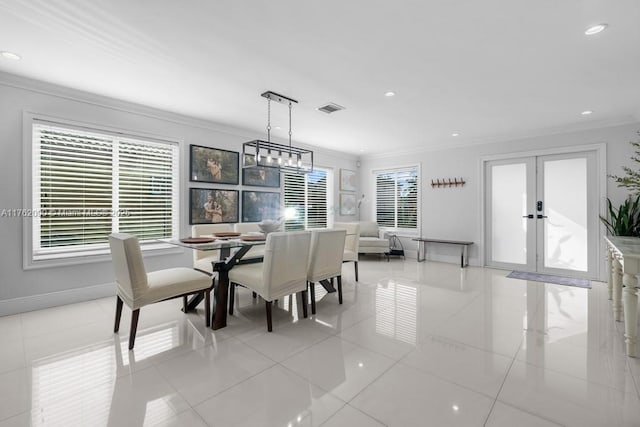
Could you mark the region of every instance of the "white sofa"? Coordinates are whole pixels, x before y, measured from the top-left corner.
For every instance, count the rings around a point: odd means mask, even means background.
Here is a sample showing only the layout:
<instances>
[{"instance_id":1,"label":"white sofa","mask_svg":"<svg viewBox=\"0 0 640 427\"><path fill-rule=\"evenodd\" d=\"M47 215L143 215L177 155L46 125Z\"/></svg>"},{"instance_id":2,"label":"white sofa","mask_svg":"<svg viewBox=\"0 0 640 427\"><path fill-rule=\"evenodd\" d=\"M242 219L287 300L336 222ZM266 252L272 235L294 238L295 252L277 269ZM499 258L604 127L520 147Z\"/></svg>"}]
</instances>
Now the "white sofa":
<instances>
[{"instance_id":1,"label":"white sofa","mask_svg":"<svg viewBox=\"0 0 640 427\"><path fill-rule=\"evenodd\" d=\"M384 231L379 229L377 222L373 221L360 221L360 233L358 253L367 254L371 253L384 254L386 255L388 260L390 247L388 239L384 237Z\"/></svg>"}]
</instances>

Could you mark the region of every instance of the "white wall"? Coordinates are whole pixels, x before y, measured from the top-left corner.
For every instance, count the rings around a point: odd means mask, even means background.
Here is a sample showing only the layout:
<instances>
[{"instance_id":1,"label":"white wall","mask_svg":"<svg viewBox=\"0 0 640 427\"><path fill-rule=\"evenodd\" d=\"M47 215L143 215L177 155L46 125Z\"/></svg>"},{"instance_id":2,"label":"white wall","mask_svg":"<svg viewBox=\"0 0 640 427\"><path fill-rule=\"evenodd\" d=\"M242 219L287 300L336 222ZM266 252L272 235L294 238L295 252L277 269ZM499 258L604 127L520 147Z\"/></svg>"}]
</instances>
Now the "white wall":
<instances>
[{"instance_id":1,"label":"white wall","mask_svg":"<svg viewBox=\"0 0 640 427\"><path fill-rule=\"evenodd\" d=\"M23 160L23 115L25 111L96 126L120 129L128 132L155 135L181 142L181 235L186 236L190 233L188 206L188 186L198 187L242 189L242 187L194 183L188 181L189 143L241 152L243 142L264 136L251 131L226 127L222 125L153 109L0 73L0 183L0 209L17 209L28 205L22 200L23 188L22 168ZM0 316L8 314L105 296L114 294L112 263L106 261L70 266L30 270L22 270L22 218L0 217ZM329 151L313 147L315 152L315 165L334 168L334 204L338 204L339 168L356 169L356 157L348 154ZM176 255L149 256L145 260L148 270L178 266L191 266L191 252L185 251ZM336 214L335 220L353 220L354 217L341 217Z\"/></svg>"},{"instance_id":2,"label":"white wall","mask_svg":"<svg viewBox=\"0 0 640 427\"><path fill-rule=\"evenodd\" d=\"M367 157L361 159L360 178L362 189L367 197L367 202L362 211L362 218L375 218L373 208L375 200L372 170L420 163L422 178L421 207L422 211L421 232L423 236L460 240L470 240L477 243L470 249L470 264L475 265L482 265L483 261L480 256L480 247L482 227L481 220L482 196L481 191L481 170L483 157L508 153L525 152L563 147L606 143L607 151L606 174L623 174L621 166L626 165L638 169L640 165L629 160L634 151L628 142L640 140L636 132L640 129L640 123L631 124L570 133L550 135L490 144L435 151L415 152L391 156ZM459 262L459 248L447 245L429 245L430 259L452 262ZM430 186L431 179L463 177L467 183L464 187L450 188L434 188ZM623 201L629 192L623 188L617 188L612 179L607 180L607 195L615 205ZM416 243L405 237L402 241L405 248L412 253L417 250Z\"/></svg>"}]
</instances>

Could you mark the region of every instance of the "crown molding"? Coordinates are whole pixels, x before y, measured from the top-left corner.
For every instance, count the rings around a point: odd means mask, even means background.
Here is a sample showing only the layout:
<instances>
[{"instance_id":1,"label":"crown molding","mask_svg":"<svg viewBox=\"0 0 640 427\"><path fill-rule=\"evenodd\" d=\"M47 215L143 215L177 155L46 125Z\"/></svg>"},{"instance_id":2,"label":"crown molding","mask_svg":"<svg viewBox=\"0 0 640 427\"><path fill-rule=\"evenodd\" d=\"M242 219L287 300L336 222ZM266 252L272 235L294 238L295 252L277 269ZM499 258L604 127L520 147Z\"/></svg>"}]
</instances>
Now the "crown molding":
<instances>
[{"instance_id":1,"label":"crown molding","mask_svg":"<svg viewBox=\"0 0 640 427\"><path fill-rule=\"evenodd\" d=\"M396 157L402 155L408 155L474 147L488 145L505 142L512 142L548 136L568 134L597 129L603 129L627 125L638 124L640 127L640 117L636 118L636 114L627 116L604 120L592 121L588 123L547 128L525 132L515 133L489 137L471 139L467 141L456 144L447 143L428 147L422 147L403 150L395 150L391 153L374 153L366 155L361 155L361 160L387 158Z\"/></svg>"},{"instance_id":2,"label":"crown molding","mask_svg":"<svg viewBox=\"0 0 640 427\"><path fill-rule=\"evenodd\" d=\"M244 138L248 141L256 138L256 132L249 129L226 125L221 123L180 114L118 99L47 82L0 71L0 85L42 94L123 112L153 119L165 121L184 126L224 133L236 137ZM294 140L295 145L307 148L327 156L340 159L347 159L355 161L359 159L357 155L325 148ZM273 140L288 144L288 140L281 138L274 138Z\"/></svg>"}]
</instances>

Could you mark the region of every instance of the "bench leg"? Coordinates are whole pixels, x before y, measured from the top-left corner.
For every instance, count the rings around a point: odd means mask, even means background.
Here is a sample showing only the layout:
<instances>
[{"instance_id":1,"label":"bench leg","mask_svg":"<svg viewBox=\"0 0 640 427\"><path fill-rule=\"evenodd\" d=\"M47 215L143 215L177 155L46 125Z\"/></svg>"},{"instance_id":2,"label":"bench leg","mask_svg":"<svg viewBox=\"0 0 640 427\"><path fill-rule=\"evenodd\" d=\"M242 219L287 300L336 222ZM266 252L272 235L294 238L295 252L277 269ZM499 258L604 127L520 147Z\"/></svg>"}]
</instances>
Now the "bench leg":
<instances>
[{"instance_id":1,"label":"bench leg","mask_svg":"<svg viewBox=\"0 0 640 427\"><path fill-rule=\"evenodd\" d=\"M425 261L426 253L426 242L420 241L418 243L418 249L417 260L418 262L422 262ZM421 255L422 252L422 257Z\"/></svg>"}]
</instances>

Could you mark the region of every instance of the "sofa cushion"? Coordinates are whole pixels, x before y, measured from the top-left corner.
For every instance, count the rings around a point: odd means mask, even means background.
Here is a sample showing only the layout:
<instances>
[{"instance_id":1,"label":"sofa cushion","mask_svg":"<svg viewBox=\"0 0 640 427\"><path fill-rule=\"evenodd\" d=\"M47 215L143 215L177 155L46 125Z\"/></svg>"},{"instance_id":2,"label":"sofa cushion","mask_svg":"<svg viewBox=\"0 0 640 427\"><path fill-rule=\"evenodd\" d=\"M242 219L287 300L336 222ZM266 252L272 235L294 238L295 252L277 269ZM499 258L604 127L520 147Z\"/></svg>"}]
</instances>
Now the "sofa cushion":
<instances>
[{"instance_id":1,"label":"sofa cushion","mask_svg":"<svg viewBox=\"0 0 640 427\"><path fill-rule=\"evenodd\" d=\"M379 231L378 224L374 221L360 221L360 237L372 237L379 238Z\"/></svg>"},{"instance_id":2,"label":"sofa cushion","mask_svg":"<svg viewBox=\"0 0 640 427\"><path fill-rule=\"evenodd\" d=\"M380 247L385 248L389 248L389 241L385 239L376 238L370 237L361 237L360 240L360 248Z\"/></svg>"}]
</instances>

